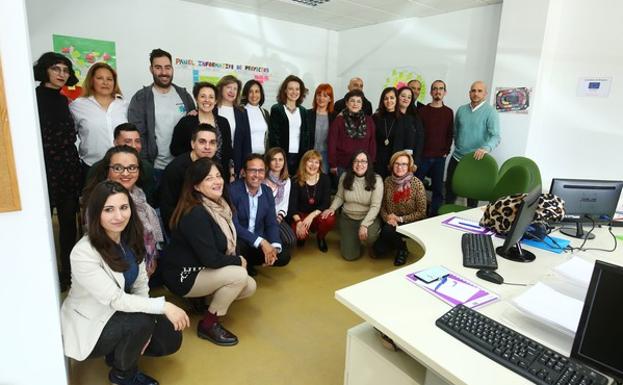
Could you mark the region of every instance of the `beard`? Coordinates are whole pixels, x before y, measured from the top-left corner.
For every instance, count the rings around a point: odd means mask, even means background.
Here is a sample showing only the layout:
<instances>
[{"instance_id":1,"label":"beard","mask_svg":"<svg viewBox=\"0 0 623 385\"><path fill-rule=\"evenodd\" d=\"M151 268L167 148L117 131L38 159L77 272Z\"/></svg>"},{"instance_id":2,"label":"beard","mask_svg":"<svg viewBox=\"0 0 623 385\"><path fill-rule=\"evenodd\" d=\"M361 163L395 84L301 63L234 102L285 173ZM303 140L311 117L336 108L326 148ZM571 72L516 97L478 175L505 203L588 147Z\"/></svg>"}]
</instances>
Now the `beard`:
<instances>
[{"instance_id":1,"label":"beard","mask_svg":"<svg viewBox=\"0 0 623 385\"><path fill-rule=\"evenodd\" d=\"M173 76L167 77L158 77L152 74L154 83L159 87L166 88L170 86L172 82Z\"/></svg>"}]
</instances>

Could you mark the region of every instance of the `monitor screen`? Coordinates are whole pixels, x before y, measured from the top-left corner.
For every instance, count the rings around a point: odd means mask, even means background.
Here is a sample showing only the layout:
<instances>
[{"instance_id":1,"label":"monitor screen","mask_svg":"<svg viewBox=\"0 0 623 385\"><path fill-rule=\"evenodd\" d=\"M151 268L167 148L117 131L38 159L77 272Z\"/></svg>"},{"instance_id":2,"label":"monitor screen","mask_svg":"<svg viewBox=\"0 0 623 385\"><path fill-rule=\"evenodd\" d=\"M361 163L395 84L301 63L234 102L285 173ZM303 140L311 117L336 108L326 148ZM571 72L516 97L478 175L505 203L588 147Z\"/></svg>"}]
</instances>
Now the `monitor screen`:
<instances>
[{"instance_id":1,"label":"monitor screen","mask_svg":"<svg viewBox=\"0 0 623 385\"><path fill-rule=\"evenodd\" d=\"M571 352L572 357L602 372L619 380L623 379L623 328L621 324L623 317L623 302L621 298L623 291L623 267L610 264L598 260L595 266Z\"/></svg>"},{"instance_id":2,"label":"monitor screen","mask_svg":"<svg viewBox=\"0 0 623 385\"><path fill-rule=\"evenodd\" d=\"M614 215L616 208L623 186L623 181L586 180L574 179L553 179L551 184L550 193L557 195L565 201L565 220L577 221L588 215L596 221L609 221Z\"/></svg>"},{"instance_id":3,"label":"monitor screen","mask_svg":"<svg viewBox=\"0 0 623 385\"><path fill-rule=\"evenodd\" d=\"M508 259L520 262L529 262L535 259L535 255L525 249L524 251L519 243L526 231L529 225L533 222L541 191L541 186L539 185L526 195L523 201L520 205L510 230L506 235L503 246L497 248L496 253L501 256Z\"/></svg>"}]
</instances>

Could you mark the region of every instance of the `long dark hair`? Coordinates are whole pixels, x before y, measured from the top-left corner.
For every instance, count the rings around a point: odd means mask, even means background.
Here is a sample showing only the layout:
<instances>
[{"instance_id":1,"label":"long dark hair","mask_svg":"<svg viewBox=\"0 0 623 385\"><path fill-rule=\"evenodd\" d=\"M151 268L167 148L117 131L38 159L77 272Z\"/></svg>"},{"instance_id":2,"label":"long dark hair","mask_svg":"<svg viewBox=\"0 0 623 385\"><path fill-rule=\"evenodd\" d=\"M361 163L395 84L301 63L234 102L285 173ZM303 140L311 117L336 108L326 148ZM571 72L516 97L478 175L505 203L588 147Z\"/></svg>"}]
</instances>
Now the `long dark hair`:
<instances>
[{"instance_id":1,"label":"long dark hair","mask_svg":"<svg viewBox=\"0 0 623 385\"><path fill-rule=\"evenodd\" d=\"M262 84L258 81L254 79L250 79L252 80L247 81L244 86L242 90L241 99L241 105L245 105L248 104L248 98L251 88L253 85L257 85L259 87L260 93L260 100L258 106L261 106L260 107L264 104L265 100L265 95L264 90Z\"/></svg>"},{"instance_id":2,"label":"long dark hair","mask_svg":"<svg viewBox=\"0 0 623 385\"><path fill-rule=\"evenodd\" d=\"M379 116L393 115L397 118L400 114L398 95L398 90L394 87L386 87L382 92L380 98L378 108L376 112ZM396 104L393 112L389 112L386 108L384 103L384 99L386 95L391 92L393 92L396 98Z\"/></svg>"},{"instance_id":3,"label":"long dark hair","mask_svg":"<svg viewBox=\"0 0 623 385\"><path fill-rule=\"evenodd\" d=\"M399 101L399 97L402 92L406 90L406 91L410 92L412 99L410 104L407 108L405 114L406 115L412 116L414 117L419 116L416 109L415 104L417 101L414 94L412 89L408 86L404 86L399 89L397 93L397 104L396 108L399 112L400 110Z\"/></svg>"},{"instance_id":4,"label":"long dark hair","mask_svg":"<svg viewBox=\"0 0 623 385\"><path fill-rule=\"evenodd\" d=\"M216 167L223 178L223 171L219 164L211 159L207 158L201 158L191 164L186 171L184 181L178 202L169 222L169 226L171 230L175 229L181 218L192 210L195 206L199 206L203 204L203 194L193 188L202 182L212 169L212 167ZM223 197L232 210L234 210L227 194L226 185L224 180L223 189Z\"/></svg>"},{"instance_id":5,"label":"long dark hair","mask_svg":"<svg viewBox=\"0 0 623 385\"><path fill-rule=\"evenodd\" d=\"M86 182L86 185L83 191L83 196L84 202L87 202L94 189L99 183L108 179L108 172L112 156L119 153L128 153L133 155L136 157L139 168L139 172L137 178L136 185L142 188L141 176L143 172L139 154L134 148L127 145L118 145L110 148L105 154L104 158L96 164L92 173L92 177Z\"/></svg>"},{"instance_id":6,"label":"long dark hair","mask_svg":"<svg viewBox=\"0 0 623 385\"><path fill-rule=\"evenodd\" d=\"M133 251L136 258L136 263L141 263L145 254L145 248L143 234L143 226L141 221L136 214L135 205L128 191L120 183L109 181L103 181L95 186L89 198L87 209L89 213L88 234L90 243L98 252L113 271L120 272L126 271L129 266L127 262L119 251L118 245L110 238L101 224L101 213L108 198L113 195L121 193L127 196L130 207L131 213L128 223L121 233L121 239L123 243Z\"/></svg>"},{"instance_id":7,"label":"long dark hair","mask_svg":"<svg viewBox=\"0 0 623 385\"><path fill-rule=\"evenodd\" d=\"M296 101L296 105L297 107L301 105L303 101L307 94L307 89L306 89L303 81L298 76L294 75L288 75L281 84L277 96L277 102L285 105L287 102L287 86L289 82L295 82L299 84L300 92L299 98Z\"/></svg>"},{"instance_id":8,"label":"long dark hair","mask_svg":"<svg viewBox=\"0 0 623 385\"><path fill-rule=\"evenodd\" d=\"M345 171L345 176L343 181L343 185L344 189L348 190L352 190L353 188L354 179L356 175L353 168L355 160L360 154L365 154L366 158L368 162L368 166L366 171L364 175L365 183L365 191L371 191L375 189L376 181L376 176L374 172L373 166L371 163L369 154L364 150L360 150L355 152L351 159L350 163L350 167Z\"/></svg>"}]
</instances>

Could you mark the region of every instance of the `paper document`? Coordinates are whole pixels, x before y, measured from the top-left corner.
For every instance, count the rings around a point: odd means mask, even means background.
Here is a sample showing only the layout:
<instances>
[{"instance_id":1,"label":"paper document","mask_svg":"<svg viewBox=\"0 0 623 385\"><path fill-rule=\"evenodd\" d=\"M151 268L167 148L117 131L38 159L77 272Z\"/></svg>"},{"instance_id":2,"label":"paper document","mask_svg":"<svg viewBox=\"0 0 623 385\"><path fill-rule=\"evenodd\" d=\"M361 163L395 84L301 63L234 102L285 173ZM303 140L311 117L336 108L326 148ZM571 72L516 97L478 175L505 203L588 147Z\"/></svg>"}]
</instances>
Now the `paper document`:
<instances>
[{"instance_id":1,"label":"paper document","mask_svg":"<svg viewBox=\"0 0 623 385\"><path fill-rule=\"evenodd\" d=\"M475 295L479 290L479 288L469 285L452 277L445 277L447 278L439 281L441 282L431 282L425 286L436 292L455 299L460 302L463 303L467 301Z\"/></svg>"},{"instance_id":2,"label":"paper document","mask_svg":"<svg viewBox=\"0 0 623 385\"><path fill-rule=\"evenodd\" d=\"M571 259L556 267L555 271L562 276L567 279L581 285L583 287L588 288L592 275L594 267L594 262L590 262L578 257L573 257Z\"/></svg>"},{"instance_id":3,"label":"paper document","mask_svg":"<svg viewBox=\"0 0 623 385\"><path fill-rule=\"evenodd\" d=\"M441 222L442 225L459 230L466 232L478 234L491 235L495 233L487 228L480 226L478 221L455 216L445 220Z\"/></svg>"},{"instance_id":4,"label":"paper document","mask_svg":"<svg viewBox=\"0 0 623 385\"><path fill-rule=\"evenodd\" d=\"M578 325L583 306L583 302L565 295L540 282L527 290L513 300L514 305L521 311L527 315L539 321L549 325L560 331L570 335L574 335Z\"/></svg>"}]
</instances>

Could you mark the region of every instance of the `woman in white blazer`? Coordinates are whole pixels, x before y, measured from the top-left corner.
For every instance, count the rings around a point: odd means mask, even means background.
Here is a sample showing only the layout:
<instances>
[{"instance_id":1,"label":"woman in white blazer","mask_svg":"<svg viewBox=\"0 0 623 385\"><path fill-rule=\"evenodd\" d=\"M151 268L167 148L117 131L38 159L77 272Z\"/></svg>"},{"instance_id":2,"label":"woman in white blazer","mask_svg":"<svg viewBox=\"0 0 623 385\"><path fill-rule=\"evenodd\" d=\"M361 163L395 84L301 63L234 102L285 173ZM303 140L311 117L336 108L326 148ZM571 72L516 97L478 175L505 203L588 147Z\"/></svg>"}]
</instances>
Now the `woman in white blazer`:
<instances>
[{"instance_id":1,"label":"woman in white blazer","mask_svg":"<svg viewBox=\"0 0 623 385\"><path fill-rule=\"evenodd\" d=\"M71 252L72 282L71 287L61 309L61 320L65 355L78 360L104 356L111 367L109 379L112 384L121 385L129 384L158 385L157 381L138 370L137 363L140 355L160 356L173 353L179 349L182 338L181 331L189 325L189 318L183 310L168 302L162 297L150 298L144 259L145 250L142 225L136 213L134 204L127 190L118 182L104 181L96 186L90 196L87 209L89 219L88 232L76 245Z\"/></svg>"}]
</instances>

